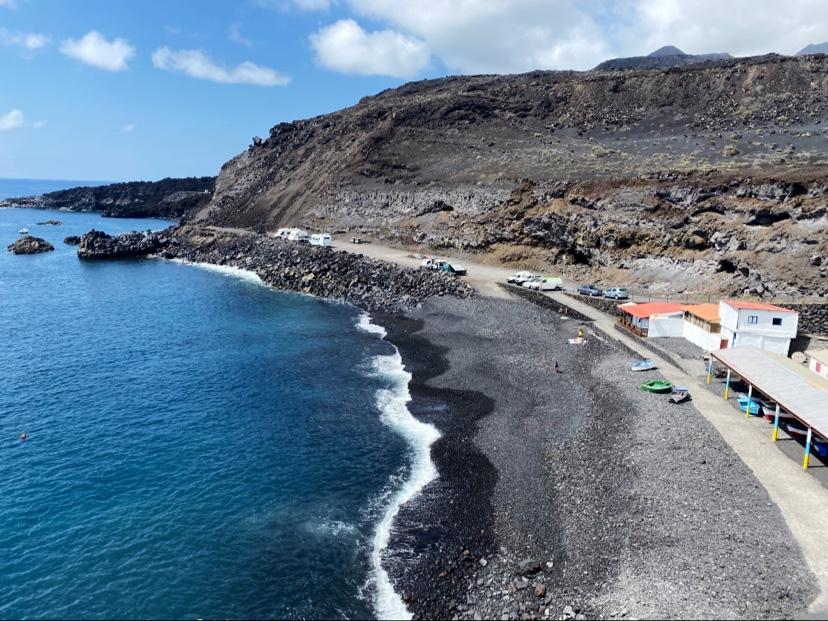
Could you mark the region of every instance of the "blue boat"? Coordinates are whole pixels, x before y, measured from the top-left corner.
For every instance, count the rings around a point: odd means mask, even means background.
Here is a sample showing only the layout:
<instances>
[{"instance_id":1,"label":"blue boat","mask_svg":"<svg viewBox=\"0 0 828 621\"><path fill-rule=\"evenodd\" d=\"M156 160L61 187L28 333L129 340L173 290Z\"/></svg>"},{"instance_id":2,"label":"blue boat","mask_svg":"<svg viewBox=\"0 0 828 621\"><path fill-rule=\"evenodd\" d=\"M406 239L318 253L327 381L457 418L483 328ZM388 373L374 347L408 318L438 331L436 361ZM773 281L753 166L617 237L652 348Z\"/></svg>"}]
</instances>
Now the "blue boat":
<instances>
[{"instance_id":1,"label":"blue boat","mask_svg":"<svg viewBox=\"0 0 828 621\"><path fill-rule=\"evenodd\" d=\"M631 366L631 371L646 371L655 369L656 365L654 361L650 359L642 359L634 362Z\"/></svg>"},{"instance_id":2,"label":"blue boat","mask_svg":"<svg viewBox=\"0 0 828 621\"><path fill-rule=\"evenodd\" d=\"M737 400L740 406L740 410L744 412L748 406L748 403L750 403L749 408L749 413L754 416L759 416L761 408L758 400L751 398L745 395L740 395Z\"/></svg>"}]
</instances>

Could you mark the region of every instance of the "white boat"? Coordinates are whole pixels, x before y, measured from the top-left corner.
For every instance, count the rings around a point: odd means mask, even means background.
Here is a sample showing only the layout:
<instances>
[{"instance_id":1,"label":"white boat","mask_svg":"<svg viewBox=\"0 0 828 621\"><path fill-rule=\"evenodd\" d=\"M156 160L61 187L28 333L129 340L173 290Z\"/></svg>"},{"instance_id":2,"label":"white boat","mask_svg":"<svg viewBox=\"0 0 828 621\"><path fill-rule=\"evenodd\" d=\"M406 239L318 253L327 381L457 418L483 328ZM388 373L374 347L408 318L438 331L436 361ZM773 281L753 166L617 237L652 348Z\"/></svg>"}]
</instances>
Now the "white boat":
<instances>
[{"instance_id":1,"label":"white boat","mask_svg":"<svg viewBox=\"0 0 828 621\"><path fill-rule=\"evenodd\" d=\"M29 233L29 229L24 227L19 230L19 234L24 235L28 235Z\"/></svg>"}]
</instances>

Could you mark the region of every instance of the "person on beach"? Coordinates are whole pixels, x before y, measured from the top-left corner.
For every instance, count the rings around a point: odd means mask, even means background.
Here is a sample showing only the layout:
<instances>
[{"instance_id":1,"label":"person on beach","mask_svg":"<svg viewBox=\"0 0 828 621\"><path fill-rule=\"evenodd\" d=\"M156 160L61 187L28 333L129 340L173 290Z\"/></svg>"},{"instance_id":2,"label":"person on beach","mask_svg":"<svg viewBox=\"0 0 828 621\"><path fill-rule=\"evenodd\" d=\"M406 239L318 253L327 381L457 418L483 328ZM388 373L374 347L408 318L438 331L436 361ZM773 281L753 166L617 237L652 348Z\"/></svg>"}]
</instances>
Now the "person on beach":
<instances>
[{"instance_id":1,"label":"person on beach","mask_svg":"<svg viewBox=\"0 0 828 621\"><path fill-rule=\"evenodd\" d=\"M583 324L581 324L578 329L577 339L583 339L584 337L584 328Z\"/></svg>"},{"instance_id":2,"label":"person on beach","mask_svg":"<svg viewBox=\"0 0 828 621\"><path fill-rule=\"evenodd\" d=\"M554 369L555 373L562 373L562 370L559 365L557 360L554 360Z\"/></svg>"}]
</instances>

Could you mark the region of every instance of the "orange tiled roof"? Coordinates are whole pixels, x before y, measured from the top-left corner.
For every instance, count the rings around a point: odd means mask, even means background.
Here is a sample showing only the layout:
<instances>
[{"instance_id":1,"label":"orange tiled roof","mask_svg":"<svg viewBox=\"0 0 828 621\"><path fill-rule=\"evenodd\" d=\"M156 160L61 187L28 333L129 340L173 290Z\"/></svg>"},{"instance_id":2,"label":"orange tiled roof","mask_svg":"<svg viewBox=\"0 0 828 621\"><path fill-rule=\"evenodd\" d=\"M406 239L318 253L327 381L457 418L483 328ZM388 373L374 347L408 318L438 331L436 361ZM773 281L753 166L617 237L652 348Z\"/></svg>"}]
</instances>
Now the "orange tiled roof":
<instances>
[{"instance_id":1,"label":"orange tiled roof","mask_svg":"<svg viewBox=\"0 0 828 621\"><path fill-rule=\"evenodd\" d=\"M658 302L650 302L646 303L620 305L619 309L638 318L646 318L654 315L675 313L684 311L686 307L682 304Z\"/></svg>"},{"instance_id":2,"label":"orange tiled roof","mask_svg":"<svg viewBox=\"0 0 828 621\"><path fill-rule=\"evenodd\" d=\"M738 300L722 300L722 302L735 309L759 310L781 312L795 312L790 309L770 304Z\"/></svg>"},{"instance_id":3,"label":"orange tiled roof","mask_svg":"<svg viewBox=\"0 0 828 621\"><path fill-rule=\"evenodd\" d=\"M720 319L719 314L719 305L715 303L708 303L704 304L699 304L686 307L685 311L710 323L719 323Z\"/></svg>"}]
</instances>

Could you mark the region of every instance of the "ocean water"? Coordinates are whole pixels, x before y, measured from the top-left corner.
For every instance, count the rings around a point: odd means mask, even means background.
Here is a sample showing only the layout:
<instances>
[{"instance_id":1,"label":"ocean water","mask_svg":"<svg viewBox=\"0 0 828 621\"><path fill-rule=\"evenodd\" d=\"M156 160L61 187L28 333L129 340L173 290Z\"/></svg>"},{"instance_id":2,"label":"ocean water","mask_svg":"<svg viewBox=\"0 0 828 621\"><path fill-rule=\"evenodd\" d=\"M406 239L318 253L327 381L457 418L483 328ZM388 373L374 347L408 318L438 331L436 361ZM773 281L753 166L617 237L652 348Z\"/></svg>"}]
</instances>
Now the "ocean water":
<instances>
[{"instance_id":1,"label":"ocean water","mask_svg":"<svg viewBox=\"0 0 828 621\"><path fill-rule=\"evenodd\" d=\"M31 256L0 255L0 618L130 618L405 617L408 613L379 564L396 510L435 475L428 448L439 432L415 420L406 409L408 376L394 347L381 339L385 333L354 308L265 288L253 274L153 259L92 263L80 261L61 238L97 227L108 232L165 227L162 221L105 219L95 215L0 209L0 243L9 244L22 226L54 243L55 252ZM60 228L35 225L54 216L65 223Z\"/></svg>"},{"instance_id":2,"label":"ocean water","mask_svg":"<svg viewBox=\"0 0 828 621\"><path fill-rule=\"evenodd\" d=\"M22 179L0 178L0 199L30 196L81 186L92 186L103 185L109 182L97 181L61 180L39 179Z\"/></svg>"}]
</instances>

